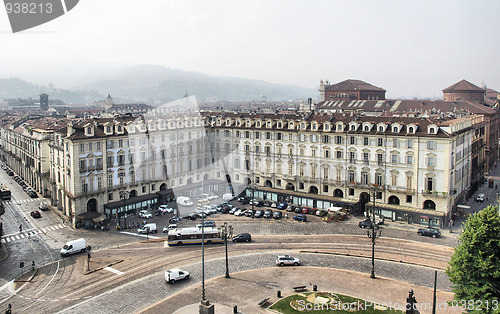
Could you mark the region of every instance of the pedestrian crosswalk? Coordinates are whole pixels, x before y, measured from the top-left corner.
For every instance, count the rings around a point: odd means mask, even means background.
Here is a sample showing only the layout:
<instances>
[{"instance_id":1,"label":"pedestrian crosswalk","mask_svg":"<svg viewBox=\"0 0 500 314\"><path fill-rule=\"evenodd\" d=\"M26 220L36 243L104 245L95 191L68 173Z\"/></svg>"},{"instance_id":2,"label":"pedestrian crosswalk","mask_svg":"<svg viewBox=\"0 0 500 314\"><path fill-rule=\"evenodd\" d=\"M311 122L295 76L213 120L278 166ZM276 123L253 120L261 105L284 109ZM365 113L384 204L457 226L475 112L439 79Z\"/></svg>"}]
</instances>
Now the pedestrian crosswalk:
<instances>
[{"instance_id":1,"label":"pedestrian crosswalk","mask_svg":"<svg viewBox=\"0 0 500 314\"><path fill-rule=\"evenodd\" d=\"M38 198L32 198L34 199L30 199L12 200L8 200L2 202L5 204L14 204L27 203L40 201L40 199Z\"/></svg>"},{"instance_id":2,"label":"pedestrian crosswalk","mask_svg":"<svg viewBox=\"0 0 500 314\"><path fill-rule=\"evenodd\" d=\"M39 234L45 234L48 232L57 230L65 227L65 225L63 224L57 224L59 225L50 226L38 229L35 229L27 230L17 234L13 234L2 236L1 241L1 243L8 243L19 240L27 238L30 238L31 236L35 236Z\"/></svg>"}]
</instances>

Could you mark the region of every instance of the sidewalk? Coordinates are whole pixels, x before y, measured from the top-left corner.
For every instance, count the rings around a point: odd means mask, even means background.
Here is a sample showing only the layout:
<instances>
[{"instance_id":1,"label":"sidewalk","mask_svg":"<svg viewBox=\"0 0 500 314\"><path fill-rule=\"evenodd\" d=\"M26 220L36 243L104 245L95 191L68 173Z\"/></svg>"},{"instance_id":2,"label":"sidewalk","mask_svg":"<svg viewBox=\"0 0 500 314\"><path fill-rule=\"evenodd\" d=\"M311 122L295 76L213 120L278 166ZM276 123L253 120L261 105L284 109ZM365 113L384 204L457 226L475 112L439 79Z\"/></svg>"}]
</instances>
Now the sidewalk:
<instances>
[{"instance_id":1,"label":"sidewalk","mask_svg":"<svg viewBox=\"0 0 500 314\"><path fill-rule=\"evenodd\" d=\"M404 308L409 290L413 289L417 302L421 305L427 305L429 310L421 310L420 313L431 313L433 294L432 289L409 284L399 281L383 278L371 279L368 274L345 270L311 267L300 267L300 271L295 267L281 268L277 267L233 273L230 278L218 277L205 282L206 299L216 305L217 313L232 313L232 309L236 305L239 313L268 313L265 309L258 305L260 301L269 298L267 306L278 301L277 290L281 291L283 298L297 293L291 287L305 285L308 293L313 291L313 285L317 285L319 291L343 294L380 304L397 304ZM141 313L147 314L160 313L174 313L179 314L196 313L201 296L200 284L186 289L150 307ZM437 291L437 303L444 307L445 302L453 300L453 293ZM435 311L439 313L461 313L449 308Z\"/></svg>"}]
</instances>

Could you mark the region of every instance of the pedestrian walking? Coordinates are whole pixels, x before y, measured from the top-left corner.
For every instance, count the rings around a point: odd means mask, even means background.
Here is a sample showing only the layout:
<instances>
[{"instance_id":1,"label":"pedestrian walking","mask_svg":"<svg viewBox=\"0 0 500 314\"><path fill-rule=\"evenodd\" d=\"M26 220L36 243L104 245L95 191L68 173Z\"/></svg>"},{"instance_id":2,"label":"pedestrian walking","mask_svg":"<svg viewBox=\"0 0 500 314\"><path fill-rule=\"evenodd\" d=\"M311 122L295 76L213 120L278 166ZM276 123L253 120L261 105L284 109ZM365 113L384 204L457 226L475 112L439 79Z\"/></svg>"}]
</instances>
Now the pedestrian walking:
<instances>
[{"instance_id":1,"label":"pedestrian walking","mask_svg":"<svg viewBox=\"0 0 500 314\"><path fill-rule=\"evenodd\" d=\"M21 234L22 230L22 223L19 227L19 231Z\"/></svg>"}]
</instances>

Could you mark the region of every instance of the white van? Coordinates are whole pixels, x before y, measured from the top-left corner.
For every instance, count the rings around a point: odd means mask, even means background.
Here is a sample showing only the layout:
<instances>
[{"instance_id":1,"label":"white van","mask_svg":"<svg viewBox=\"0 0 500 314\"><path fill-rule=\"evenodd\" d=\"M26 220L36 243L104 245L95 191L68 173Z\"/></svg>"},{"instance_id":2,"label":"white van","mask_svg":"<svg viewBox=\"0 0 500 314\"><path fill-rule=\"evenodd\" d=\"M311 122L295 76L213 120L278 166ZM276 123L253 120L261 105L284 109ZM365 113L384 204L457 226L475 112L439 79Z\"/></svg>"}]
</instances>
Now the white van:
<instances>
[{"instance_id":1,"label":"white van","mask_svg":"<svg viewBox=\"0 0 500 314\"><path fill-rule=\"evenodd\" d=\"M235 198L234 197L231 193L227 193L223 195L223 200L227 202Z\"/></svg>"},{"instance_id":2,"label":"white van","mask_svg":"<svg viewBox=\"0 0 500 314\"><path fill-rule=\"evenodd\" d=\"M188 197L180 196L179 198L178 196L176 201L178 205L185 206L192 206L194 205L190 198Z\"/></svg>"},{"instance_id":3,"label":"white van","mask_svg":"<svg viewBox=\"0 0 500 314\"><path fill-rule=\"evenodd\" d=\"M85 239L81 238L79 239L70 241L66 243L60 251L60 254L64 256L68 256L75 253L81 252L85 252L87 248Z\"/></svg>"},{"instance_id":4,"label":"white van","mask_svg":"<svg viewBox=\"0 0 500 314\"><path fill-rule=\"evenodd\" d=\"M148 227L149 229L149 233L156 233L157 231L157 227L156 223L147 223L149 224L145 224L142 228L137 229L137 232L140 234L144 233L144 234L148 233Z\"/></svg>"}]
</instances>

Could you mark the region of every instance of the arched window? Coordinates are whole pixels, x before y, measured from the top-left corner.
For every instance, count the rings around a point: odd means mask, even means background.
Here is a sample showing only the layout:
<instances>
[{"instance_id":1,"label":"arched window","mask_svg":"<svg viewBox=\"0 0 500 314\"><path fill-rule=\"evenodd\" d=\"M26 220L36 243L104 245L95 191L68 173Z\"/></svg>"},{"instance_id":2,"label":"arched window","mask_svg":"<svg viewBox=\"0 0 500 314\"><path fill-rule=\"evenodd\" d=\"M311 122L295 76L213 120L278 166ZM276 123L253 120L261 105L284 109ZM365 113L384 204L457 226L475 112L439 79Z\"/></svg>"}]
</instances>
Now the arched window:
<instances>
[{"instance_id":1,"label":"arched window","mask_svg":"<svg viewBox=\"0 0 500 314\"><path fill-rule=\"evenodd\" d=\"M383 126L379 126L379 132L383 132L384 130Z\"/></svg>"},{"instance_id":2,"label":"arched window","mask_svg":"<svg viewBox=\"0 0 500 314\"><path fill-rule=\"evenodd\" d=\"M364 129L364 131L369 131L369 127L367 126L365 126Z\"/></svg>"},{"instance_id":3,"label":"arched window","mask_svg":"<svg viewBox=\"0 0 500 314\"><path fill-rule=\"evenodd\" d=\"M414 131L413 127L409 127L408 132L410 133L414 133Z\"/></svg>"},{"instance_id":4,"label":"arched window","mask_svg":"<svg viewBox=\"0 0 500 314\"><path fill-rule=\"evenodd\" d=\"M435 133L435 129L431 127L430 129L429 127L429 132L430 134L434 134Z\"/></svg>"},{"instance_id":5,"label":"arched window","mask_svg":"<svg viewBox=\"0 0 500 314\"><path fill-rule=\"evenodd\" d=\"M106 127L106 132L109 133L111 133L111 127L109 126Z\"/></svg>"}]
</instances>

